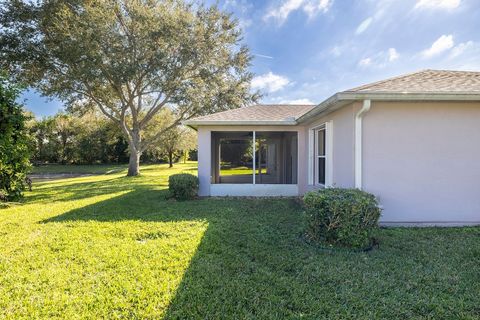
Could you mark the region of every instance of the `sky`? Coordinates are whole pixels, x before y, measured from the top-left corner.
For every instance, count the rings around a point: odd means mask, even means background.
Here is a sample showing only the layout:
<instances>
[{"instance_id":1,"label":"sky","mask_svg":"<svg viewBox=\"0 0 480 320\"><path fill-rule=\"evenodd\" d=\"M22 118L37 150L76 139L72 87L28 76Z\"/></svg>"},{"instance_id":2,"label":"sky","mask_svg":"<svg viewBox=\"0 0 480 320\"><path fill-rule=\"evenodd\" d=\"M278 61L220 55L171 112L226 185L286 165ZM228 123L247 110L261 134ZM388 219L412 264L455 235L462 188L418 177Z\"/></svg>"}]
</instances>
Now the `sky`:
<instances>
[{"instance_id":1,"label":"sky","mask_svg":"<svg viewBox=\"0 0 480 320\"><path fill-rule=\"evenodd\" d=\"M480 71L480 0L267 0L263 1L245 0L224 0L218 2L219 7L231 13L239 22L244 34L243 41L250 49L253 58L251 70L255 75L251 87L264 93L260 103L320 103L334 93L377 80L423 69L439 69ZM62 102L55 100L47 100L30 90L24 96L27 108L39 116L51 115L62 109Z\"/></svg>"}]
</instances>

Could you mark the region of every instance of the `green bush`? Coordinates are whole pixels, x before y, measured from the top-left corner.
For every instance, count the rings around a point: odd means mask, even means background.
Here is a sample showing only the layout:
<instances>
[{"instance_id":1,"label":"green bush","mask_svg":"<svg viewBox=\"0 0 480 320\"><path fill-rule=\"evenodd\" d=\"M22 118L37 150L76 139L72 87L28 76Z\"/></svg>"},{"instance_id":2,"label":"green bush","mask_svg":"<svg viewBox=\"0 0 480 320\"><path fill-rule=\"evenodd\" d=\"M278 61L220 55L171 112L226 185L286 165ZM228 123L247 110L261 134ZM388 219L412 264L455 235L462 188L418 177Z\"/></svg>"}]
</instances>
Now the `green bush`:
<instances>
[{"instance_id":1,"label":"green bush","mask_svg":"<svg viewBox=\"0 0 480 320\"><path fill-rule=\"evenodd\" d=\"M20 89L14 85L2 74L0 74L0 201L15 201L22 197L25 186L26 177L31 167L29 160L31 143L25 124L28 119L24 112L22 105L16 102L20 94Z\"/></svg>"},{"instance_id":2,"label":"green bush","mask_svg":"<svg viewBox=\"0 0 480 320\"><path fill-rule=\"evenodd\" d=\"M189 174L174 174L169 177L169 190L171 194L175 199L180 200L187 200L194 199L197 195L199 184L198 179L196 176Z\"/></svg>"},{"instance_id":3,"label":"green bush","mask_svg":"<svg viewBox=\"0 0 480 320\"><path fill-rule=\"evenodd\" d=\"M339 246L359 248L364 248L368 247L373 239L373 234L378 228L378 223L381 213L378 203L374 195L368 193L357 189L328 188L320 190L309 192L304 196L304 202L308 216L307 237L312 240L324 242L328 244Z\"/></svg>"}]
</instances>

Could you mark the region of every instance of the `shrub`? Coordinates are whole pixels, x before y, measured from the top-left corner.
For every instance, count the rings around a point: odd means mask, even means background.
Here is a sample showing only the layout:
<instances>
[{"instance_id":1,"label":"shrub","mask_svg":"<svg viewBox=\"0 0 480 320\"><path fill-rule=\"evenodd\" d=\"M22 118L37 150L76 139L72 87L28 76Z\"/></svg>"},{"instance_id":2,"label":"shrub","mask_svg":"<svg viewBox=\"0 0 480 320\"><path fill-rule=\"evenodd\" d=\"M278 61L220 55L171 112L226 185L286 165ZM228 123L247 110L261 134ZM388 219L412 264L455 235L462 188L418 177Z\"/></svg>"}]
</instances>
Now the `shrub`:
<instances>
[{"instance_id":1,"label":"shrub","mask_svg":"<svg viewBox=\"0 0 480 320\"><path fill-rule=\"evenodd\" d=\"M169 190L171 194L175 199L180 200L188 200L193 199L197 195L199 183L197 177L193 175L189 174L174 174L169 177Z\"/></svg>"},{"instance_id":2,"label":"shrub","mask_svg":"<svg viewBox=\"0 0 480 320\"><path fill-rule=\"evenodd\" d=\"M307 237L312 240L325 242L333 245L360 248L365 248L371 245L372 238L374 233L378 228L378 222L381 212L376 199L372 194L356 189L328 188L320 190L309 192L304 196L304 202L308 216Z\"/></svg>"},{"instance_id":3,"label":"shrub","mask_svg":"<svg viewBox=\"0 0 480 320\"><path fill-rule=\"evenodd\" d=\"M29 160L31 143L25 124L28 119L24 112L22 105L16 102L21 90L11 83L4 75L0 74L0 201L15 201L22 197L25 186L25 182L26 176L31 167Z\"/></svg>"}]
</instances>

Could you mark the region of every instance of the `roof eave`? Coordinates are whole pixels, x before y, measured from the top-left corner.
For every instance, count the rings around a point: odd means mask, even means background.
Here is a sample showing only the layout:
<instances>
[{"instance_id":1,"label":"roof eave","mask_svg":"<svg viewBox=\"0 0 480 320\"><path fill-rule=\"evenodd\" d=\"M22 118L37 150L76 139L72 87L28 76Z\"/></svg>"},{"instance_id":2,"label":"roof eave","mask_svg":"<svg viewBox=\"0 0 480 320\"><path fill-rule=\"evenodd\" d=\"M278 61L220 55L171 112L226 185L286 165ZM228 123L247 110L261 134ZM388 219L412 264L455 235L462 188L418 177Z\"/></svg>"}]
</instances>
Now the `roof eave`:
<instances>
[{"instance_id":1,"label":"roof eave","mask_svg":"<svg viewBox=\"0 0 480 320\"><path fill-rule=\"evenodd\" d=\"M351 101L355 101L355 97L349 97L349 95L342 92L340 92L333 95L297 119L297 123L302 123L315 116L318 116L330 113L340 108Z\"/></svg>"},{"instance_id":2,"label":"roof eave","mask_svg":"<svg viewBox=\"0 0 480 320\"><path fill-rule=\"evenodd\" d=\"M297 125L297 122L294 120L276 121L262 120L231 120L233 121L225 120L216 120L218 121L211 120L207 121L197 120L189 120L183 122L183 124L191 127L206 126L265 126L292 126Z\"/></svg>"},{"instance_id":3,"label":"roof eave","mask_svg":"<svg viewBox=\"0 0 480 320\"><path fill-rule=\"evenodd\" d=\"M314 108L297 119L297 123L301 123L316 116L322 116L337 110L347 104L356 101L366 100L379 101L480 101L480 93L456 92L444 92L440 93L430 92L350 92L346 91L337 93L325 100Z\"/></svg>"},{"instance_id":4,"label":"roof eave","mask_svg":"<svg viewBox=\"0 0 480 320\"><path fill-rule=\"evenodd\" d=\"M363 100L367 99L371 100L392 101L463 101L476 101L480 100L480 93L464 92L391 92L387 91L381 92L350 92L346 91L340 93L344 99Z\"/></svg>"}]
</instances>

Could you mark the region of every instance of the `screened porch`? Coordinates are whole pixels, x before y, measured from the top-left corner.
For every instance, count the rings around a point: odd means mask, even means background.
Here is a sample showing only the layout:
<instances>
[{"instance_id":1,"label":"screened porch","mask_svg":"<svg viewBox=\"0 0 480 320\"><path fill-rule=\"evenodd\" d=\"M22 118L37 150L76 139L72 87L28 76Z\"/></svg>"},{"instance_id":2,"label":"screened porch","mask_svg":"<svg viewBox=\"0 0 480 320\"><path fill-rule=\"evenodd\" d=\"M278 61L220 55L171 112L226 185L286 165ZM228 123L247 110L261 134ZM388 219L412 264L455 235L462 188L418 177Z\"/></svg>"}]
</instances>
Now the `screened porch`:
<instances>
[{"instance_id":1,"label":"screened porch","mask_svg":"<svg viewBox=\"0 0 480 320\"><path fill-rule=\"evenodd\" d=\"M255 131L242 131L228 132L211 132L212 153L211 157L212 161L212 184L256 184L260 185L281 184L297 184L298 160L298 139L297 132Z\"/></svg>"}]
</instances>

